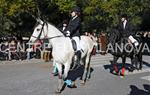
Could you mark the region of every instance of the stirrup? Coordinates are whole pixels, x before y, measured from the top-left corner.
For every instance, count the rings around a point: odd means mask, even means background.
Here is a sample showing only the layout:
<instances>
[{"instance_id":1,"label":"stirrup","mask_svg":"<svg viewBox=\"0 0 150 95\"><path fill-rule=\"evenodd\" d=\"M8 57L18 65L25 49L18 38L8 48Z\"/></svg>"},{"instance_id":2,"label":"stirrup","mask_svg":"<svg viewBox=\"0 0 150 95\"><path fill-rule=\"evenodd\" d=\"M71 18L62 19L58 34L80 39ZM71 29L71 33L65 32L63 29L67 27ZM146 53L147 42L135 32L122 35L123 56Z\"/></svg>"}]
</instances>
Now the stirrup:
<instances>
[{"instance_id":1,"label":"stirrup","mask_svg":"<svg viewBox=\"0 0 150 95\"><path fill-rule=\"evenodd\" d=\"M79 66L80 65L81 55L81 51L77 50L79 51L75 51L74 60L73 65L74 63L73 68L73 69Z\"/></svg>"}]
</instances>

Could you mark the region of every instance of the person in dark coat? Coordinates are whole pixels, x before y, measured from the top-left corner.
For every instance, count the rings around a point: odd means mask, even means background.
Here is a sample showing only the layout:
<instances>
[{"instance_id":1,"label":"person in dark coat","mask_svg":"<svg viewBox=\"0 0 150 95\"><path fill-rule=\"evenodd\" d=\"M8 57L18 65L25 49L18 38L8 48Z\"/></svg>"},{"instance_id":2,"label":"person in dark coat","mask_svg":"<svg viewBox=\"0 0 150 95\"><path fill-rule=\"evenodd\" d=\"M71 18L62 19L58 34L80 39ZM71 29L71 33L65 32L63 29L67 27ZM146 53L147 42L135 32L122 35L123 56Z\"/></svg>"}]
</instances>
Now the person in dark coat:
<instances>
[{"instance_id":1,"label":"person in dark coat","mask_svg":"<svg viewBox=\"0 0 150 95\"><path fill-rule=\"evenodd\" d=\"M76 7L72 9L71 14L71 18L67 27L65 31L66 31L65 34L66 37L70 37L72 39L76 42L76 46L77 46L75 53L77 56L77 58L78 62L77 62L78 64L81 56L81 52L80 49L81 51L80 42L80 30L81 24L80 13L81 11L79 7Z\"/></svg>"},{"instance_id":2,"label":"person in dark coat","mask_svg":"<svg viewBox=\"0 0 150 95\"><path fill-rule=\"evenodd\" d=\"M128 38L131 34L132 30L132 26L131 25L128 21L126 13L125 15L124 13L121 17L121 23L119 25L119 30L121 34L122 37L125 38L123 37Z\"/></svg>"},{"instance_id":3,"label":"person in dark coat","mask_svg":"<svg viewBox=\"0 0 150 95\"><path fill-rule=\"evenodd\" d=\"M128 21L127 15L125 14L124 13L121 17L121 23L119 25L119 29L121 36L122 39L126 39L130 41L128 42L130 42L136 46L140 45L139 44L136 39L134 39L132 35L134 34L133 31L133 27L132 26Z\"/></svg>"},{"instance_id":4,"label":"person in dark coat","mask_svg":"<svg viewBox=\"0 0 150 95\"><path fill-rule=\"evenodd\" d=\"M68 20L63 20L63 22L56 27L65 35L65 31L68 25Z\"/></svg>"},{"instance_id":5,"label":"person in dark coat","mask_svg":"<svg viewBox=\"0 0 150 95\"><path fill-rule=\"evenodd\" d=\"M79 32L80 28L81 20L79 16L80 14L80 8L78 7L77 7L73 8L73 10L71 12L71 18L68 25L66 29L66 36L71 37L69 38L78 37L80 36L80 30Z\"/></svg>"}]
</instances>

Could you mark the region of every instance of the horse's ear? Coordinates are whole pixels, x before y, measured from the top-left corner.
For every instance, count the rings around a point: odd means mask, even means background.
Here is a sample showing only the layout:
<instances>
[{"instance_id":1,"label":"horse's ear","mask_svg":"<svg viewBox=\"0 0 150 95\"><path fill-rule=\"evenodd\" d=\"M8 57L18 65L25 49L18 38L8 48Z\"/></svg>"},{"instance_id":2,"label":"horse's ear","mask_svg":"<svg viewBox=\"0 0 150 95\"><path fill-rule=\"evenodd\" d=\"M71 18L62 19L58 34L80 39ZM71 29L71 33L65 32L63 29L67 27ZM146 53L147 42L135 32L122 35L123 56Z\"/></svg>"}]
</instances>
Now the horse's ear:
<instances>
[{"instance_id":1,"label":"horse's ear","mask_svg":"<svg viewBox=\"0 0 150 95\"><path fill-rule=\"evenodd\" d=\"M41 24L43 24L43 22L40 18L36 18L36 21Z\"/></svg>"},{"instance_id":2,"label":"horse's ear","mask_svg":"<svg viewBox=\"0 0 150 95\"><path fill-rule=\"evenodd\" d=\"M40 22L41 19L40 18L36 18L36 21L39 22Z\"/></svg>"}]
</instances>

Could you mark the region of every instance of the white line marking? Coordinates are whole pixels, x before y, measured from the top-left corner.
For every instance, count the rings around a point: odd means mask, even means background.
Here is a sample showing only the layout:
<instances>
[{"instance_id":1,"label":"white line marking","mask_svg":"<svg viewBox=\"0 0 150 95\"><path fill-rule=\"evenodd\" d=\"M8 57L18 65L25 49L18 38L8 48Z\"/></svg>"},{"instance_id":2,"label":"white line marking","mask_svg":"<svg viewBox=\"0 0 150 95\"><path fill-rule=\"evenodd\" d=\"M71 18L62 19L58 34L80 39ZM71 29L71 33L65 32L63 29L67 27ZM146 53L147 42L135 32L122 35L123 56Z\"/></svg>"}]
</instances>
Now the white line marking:
<instances>
[{"instance_id":1,"label":"white line marking","mask_svg":"<svg viewBox=\"0 0 150 95\"><path fill-rule=\"evenodd\" d=\"M125 75L131 75L143 73L150 72L150 68L143 68L142 70L138 71L136 70L132 72L127 72L129 71L125 72Z\"/></svg>"},{"instance_id":2,"label":"white line marking","mask_svg":"<svg viewBox=\"0 0 150 95\"><path fill-rule=\"evenodd\" d=\"M142 79L150 81L150 76L145 76L143 77L140 78Z\"/></svg>"},{"instance_id":3,"label":"white line marking","mask_svg":"<svg viewBox=\"0 0 150 95\"><path fill-rule=\"evenodd\" d=\"M105 65L103 64L91 64L91 67L103 67Z\"/></svg>"}]
</instances>

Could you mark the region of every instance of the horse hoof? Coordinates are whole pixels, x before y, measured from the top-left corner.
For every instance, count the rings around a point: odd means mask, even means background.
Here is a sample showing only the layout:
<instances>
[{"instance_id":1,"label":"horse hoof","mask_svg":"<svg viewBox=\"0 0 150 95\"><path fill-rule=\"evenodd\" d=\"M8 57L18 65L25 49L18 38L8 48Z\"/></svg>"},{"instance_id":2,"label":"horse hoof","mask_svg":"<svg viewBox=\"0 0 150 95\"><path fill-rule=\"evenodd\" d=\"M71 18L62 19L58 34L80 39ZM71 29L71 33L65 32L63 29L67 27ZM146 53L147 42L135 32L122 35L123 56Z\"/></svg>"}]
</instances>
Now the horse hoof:
<instances>
[{"instance_id":1,"label":"horse hoof","mask_svg":"<svg viewBox=\"0 0 150 95\"><path fill-rule=\"evenodd\" d=\"M128 69L129 72L133 72L135 70L131 68Z\"/></svg>"},{"instance_id":2,"label":"horse hoof","mask_svg":"<svg viewBox=\"0 0 150 95\"><path fill-rule=\"evenodd\" d=\"M80 83L83 87L85 85L85 81L81 81Z\"/></svg>"},{"instance_id":3,"label":"horse hoof","mask_svg":"<svg viewBox=\"0 0 150 95\"><path fill-rule=\"evenodd\" d=\"M61 91L57 89L55 92L56 95L58 95L62 92Z\"/></svg>"},{"instance_id":4,"label":"horse hoof","mask_svg":"<svg viewBox=\"0 0 150 95\"><path fill-rule=\"evenodd\" d=\"M125 78L125 76L120 76L120 78Z\"/></svg>"},{"instance_id":5,"label":"horse hoof","mask_svg":"<svg viewBox=\"0 0 150 95\"><path fill-rule=\"evenodd\" d=\"M121 73L120 72L120 76L124 76L123 77L126 75Z\"/></svg>"},{"instance_id":6,"label":"horse hoof","mask_svg":"<svg viewBox=\"0 0 150 95\"><path fill-rule=\"evenodd\" d=\"M111 70L111 74L113 74L119 76L119 72L117 72L113 70L112 72Z\"/></svg>"},{"instance_id":7,"label":"horse hoof","mask_svg":"<svg viewBox=\"0 0 150 95\"><path fill-rule=\"evenodd\" d=\"M53 76L58 76L58 73L52 73Z\"/></svg>"},{"instance_id":8,"label":"horse hoof","mask_svg":"<svg viewBox=\"0 0 150 95\"><path fill-rule=\"evenodd\" d=\"M60 95L61 92L57 91L55 91L54 95Z\"/></svg>"},{"instance_id":9,"label":"horse hoof","mask_svg":"<svg viewBox=\"0 0 150 95\"><path fill-rule=\"evenodd\" d=\"M90 78L87 78L87 81L90 81Z\"/></svg>"},{"instance_id":10,"label":"horse hoof","mask_svg":"<svg viewBox=\"0 0 150 95\"><path fill-rule=\"evenodd\" d=\"M138 70L141 71L143 69L141 68Z\"/></svg>"},{"instance_id":11,"label":"horse hoof","mask_svg":"<svg viewBox=\"0 0 150 95\"><path fill-rule=\"evenodd\" d=\"M77 86L75 85L71 85L67 87L71 88L77 88Z\"/></svg>"}]
</instances>

